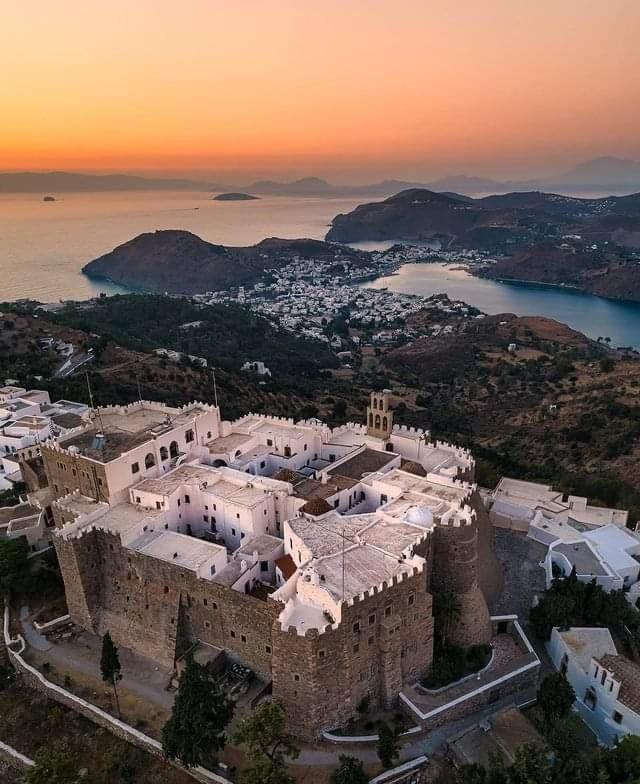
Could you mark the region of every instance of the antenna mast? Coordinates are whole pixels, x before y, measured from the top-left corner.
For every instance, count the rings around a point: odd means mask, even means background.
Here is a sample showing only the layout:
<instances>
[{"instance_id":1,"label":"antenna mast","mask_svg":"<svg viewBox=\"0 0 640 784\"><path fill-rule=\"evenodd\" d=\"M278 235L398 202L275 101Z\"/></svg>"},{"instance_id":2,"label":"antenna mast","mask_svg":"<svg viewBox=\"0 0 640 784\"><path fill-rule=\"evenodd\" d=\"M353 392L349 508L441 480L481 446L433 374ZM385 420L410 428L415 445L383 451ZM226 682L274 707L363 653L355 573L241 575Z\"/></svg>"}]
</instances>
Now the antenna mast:
<instances>
[{"instance_id":1,"label":"antenna mast","mask_svg":"<svg viewBox=\"0 0 640 784\"><path fill-rule=\"evenodd\" d=\"M213 385L214 393L214 402L216 407L218 407L218 403L217 386L216 381L215 368L212 368Z\"/></svg>"},{"instance_id":2,"label":"antenna mast","mask_svg":"<svg viewBox=\"0 0 640 784\"><path fill-rule=\"evenodd\" d=\"M344 602L344 595L345 573L345 530L343 525L342 530L342 602Z\"/></svg>"},{"instance_id":3,"label":"antenna mast","mask_svg":"<svg viewBox=\"0 0 640 784\"><path fill-rule=\"evenodd\" d=\"M90 405L92 411L97 417L99 421L101 429L104 430L104 428L99 410L95 408L94 403L88 372L85 371L85 376L87 384L89 397Z\"/></svg>"}]
</instances>

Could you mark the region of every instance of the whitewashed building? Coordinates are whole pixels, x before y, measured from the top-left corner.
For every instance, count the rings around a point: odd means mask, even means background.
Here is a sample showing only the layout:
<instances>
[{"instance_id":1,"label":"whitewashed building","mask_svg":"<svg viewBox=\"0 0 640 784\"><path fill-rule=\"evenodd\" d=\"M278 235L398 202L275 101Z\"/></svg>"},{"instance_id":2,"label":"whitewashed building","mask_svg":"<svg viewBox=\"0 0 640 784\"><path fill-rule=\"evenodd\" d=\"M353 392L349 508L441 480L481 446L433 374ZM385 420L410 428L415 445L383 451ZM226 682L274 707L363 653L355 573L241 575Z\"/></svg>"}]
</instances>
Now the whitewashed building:
<instances>
[{"instance_id":1,"label":"whitewashed building","mask_svg":"<svg viewBox=\"0 0 640 784\"><path fill-rule=\"evenodd\" d=\"M564 673L576 694L575 709L594 733L601 744L611 746L628 734L640 735L640 667L634 662L619 653L608 629L598 628L574 628L564 631L554 628L548 646L550 656L557 670Z\"/></svg>"}]
</instances>

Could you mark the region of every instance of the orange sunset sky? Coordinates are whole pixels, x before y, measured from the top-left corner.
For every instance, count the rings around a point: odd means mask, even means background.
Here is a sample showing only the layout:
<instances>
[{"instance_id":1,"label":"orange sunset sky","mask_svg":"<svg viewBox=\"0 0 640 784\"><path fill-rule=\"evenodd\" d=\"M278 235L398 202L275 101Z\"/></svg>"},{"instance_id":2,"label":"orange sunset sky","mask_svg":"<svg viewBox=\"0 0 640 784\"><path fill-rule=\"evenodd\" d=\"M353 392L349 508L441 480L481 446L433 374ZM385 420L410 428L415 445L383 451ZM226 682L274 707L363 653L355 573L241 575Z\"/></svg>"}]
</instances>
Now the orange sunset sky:
<instances>
[{"instance_id":1,"label":"orange sunset sky","mask_svg":"<svg viewBox=\"0 0 640 784\"><path fill-rule=\"evenodd\" d=\"M193 0L32 0L27 4L0 0L0 170L47 169L208 172L230 175L246 174L319 175L338 181L363 181L382 176L419 177L457 172L517 176L557 171L584 159L604 154L640 158L640 0Z\"/></svg>"}]
</instances>

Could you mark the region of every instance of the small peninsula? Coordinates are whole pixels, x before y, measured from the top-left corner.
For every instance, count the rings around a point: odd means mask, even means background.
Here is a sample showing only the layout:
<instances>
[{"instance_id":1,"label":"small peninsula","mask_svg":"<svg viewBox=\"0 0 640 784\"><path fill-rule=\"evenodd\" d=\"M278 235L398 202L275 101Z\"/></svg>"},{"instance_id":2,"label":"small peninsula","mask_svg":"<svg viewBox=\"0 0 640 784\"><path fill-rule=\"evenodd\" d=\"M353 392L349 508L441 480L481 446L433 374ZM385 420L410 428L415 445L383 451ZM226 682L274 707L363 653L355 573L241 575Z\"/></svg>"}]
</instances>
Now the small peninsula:
<instances>
[{"instance_id":1,"label":"small peninsula","mask_svg":"<svg viewBox=\"0 0 640 784\"><path fill-rule=\"evenodd\" d=\"M129 288L148 292L178 294L191 294L224 289L236 286L253 285L267 269L274 269L284 266L296 257L321 260L351 260L354 264L365 266L369 257L366 253L316 240L268 238L253 246L237 247L213 244L185 230L162 230L139 235L83 267L83 272L90 277L106 279Z\"/></svg>"},{"instance_id":2,"label":"small peninsula","mask_svg":"<svg viewBox=\"0 0 640 784\"><path fill-rule=\"evenodd\" d=\"M258 200L260 197L245 193L239 192L229 192L225 193L221 193L213 197L213 200L218 201L245 201Z\"/></svg>"}]
</instances>

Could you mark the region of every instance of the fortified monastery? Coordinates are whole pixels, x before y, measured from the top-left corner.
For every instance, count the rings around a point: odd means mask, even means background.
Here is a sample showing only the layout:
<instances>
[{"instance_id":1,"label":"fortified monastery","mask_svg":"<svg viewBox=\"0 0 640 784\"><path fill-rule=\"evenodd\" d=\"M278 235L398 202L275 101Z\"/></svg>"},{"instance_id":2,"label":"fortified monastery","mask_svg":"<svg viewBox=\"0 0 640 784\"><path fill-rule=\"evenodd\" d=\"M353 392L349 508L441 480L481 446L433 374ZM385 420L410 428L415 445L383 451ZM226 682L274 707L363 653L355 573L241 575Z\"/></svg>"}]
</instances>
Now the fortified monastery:
<instances>
[{"instance_id":1,"label":"fortified monastery","mask_svg":"<svg viewBox=\"0 0 640 784\"><path fill-rule=\"evenodd\" d=\"M462 612L448 631L448 641L464 646L489 642L494 631L477 575L478 549L484 537L490 537L489 519L474 482L474 460L467 451L445 443L432 443L428 432L394 425L387 392L371 394L365 425L351 424L332 429L318 420L301 421L251 414L232 422L221 420L218 407L197 403L177 409L151 402L96 409L87 425L43 445L41 452L53 501L54 541L61 565L71 617L76 624L100 635L109 630L116 643L170 666L189 648L219 649L269 684L274 698L284 705L292 731L309 740L351 721L363 701L389 708L396 706L403 688L429 673L433 655L432 600L454 593Z\"/></svg>"}]
</instances>

